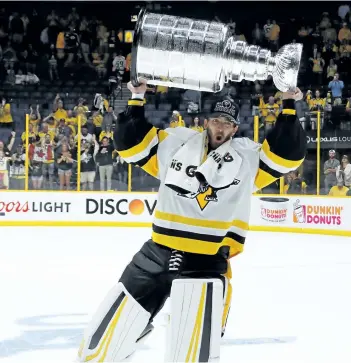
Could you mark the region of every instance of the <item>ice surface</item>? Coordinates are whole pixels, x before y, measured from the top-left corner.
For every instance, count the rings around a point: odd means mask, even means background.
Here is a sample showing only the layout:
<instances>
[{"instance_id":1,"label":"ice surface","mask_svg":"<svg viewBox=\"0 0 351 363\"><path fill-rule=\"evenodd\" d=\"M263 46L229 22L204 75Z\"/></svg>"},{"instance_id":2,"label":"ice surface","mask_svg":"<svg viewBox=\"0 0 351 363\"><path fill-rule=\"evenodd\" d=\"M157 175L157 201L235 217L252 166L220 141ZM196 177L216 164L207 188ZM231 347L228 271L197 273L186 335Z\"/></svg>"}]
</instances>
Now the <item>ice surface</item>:
<instances>
[{"instance_id":1,"label":"ice surface","mask_svg":"<svg viewBox=\"0 0 351 363\"><path fill-rule=\"evenodd\" d=\"M226 334L222 341L221 362L240 363L342 363L351 362L351 238L291 234L265 233L251 232L247 240L245 252L232 260L233 276L233 301ZM118 279L125 266L141 246L150 236L150 230L137 228L23 228L1 228L0 279L1 292L0 327L0 362L12 363L27 362L74 362L84 327L108 290ZM163 345L165 333L164 314L167 310L167 304L156 320L156 330L132 357L131 362L163 363Z\"/></svg>"}]
</instances>

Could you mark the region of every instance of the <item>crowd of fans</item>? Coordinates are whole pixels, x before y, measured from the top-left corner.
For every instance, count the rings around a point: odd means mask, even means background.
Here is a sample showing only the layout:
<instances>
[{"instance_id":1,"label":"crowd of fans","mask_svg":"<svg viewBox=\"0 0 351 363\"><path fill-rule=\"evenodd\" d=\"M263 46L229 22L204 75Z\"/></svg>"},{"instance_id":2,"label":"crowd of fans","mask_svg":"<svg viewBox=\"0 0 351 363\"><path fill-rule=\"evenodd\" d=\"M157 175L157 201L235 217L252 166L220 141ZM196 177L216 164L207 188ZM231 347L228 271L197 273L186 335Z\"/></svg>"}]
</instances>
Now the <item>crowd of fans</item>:
<instances>
[{"instance_id":1,"label":"crowd of fans","mask_svg":"<svg viewBox=\"0 0 351 363\"><path fill-rule=\"evenodd\" d=\"M116 76L120 68L129 70L131 55L123 56L123 47L124 33L122 29L110 29L100 20L95 17L87 17L79 13L76 8L72 7L70 12L59 14L53 9L46 17L39 16L34 8L30 14L16 12L8 13L5 8L0 8L0 80L12 84L37 84L43 79L55 80L60 79L69 79L83 76L88 79L103 78L110 76ZM127 64L120 66L122 56Z\"/></svg>"},{"instance_id":2,"label":"crowd of fans","mask_svg":"<svg viewBox=\"0 0 351 363\"><path fill-rule=\"evenodd\" d=\"M41 79L54 80L81 77L78 71L83 70L86 79L109 79L109 91L104 94L96 94L94 100L78 99L74 108L68 110L64 106L64 99L58 94L53 102L51 112L43 111L41 105L32 105L27 112L29 116L29 157L28 168L30 189L77 189L78 162L80 166L80 190L126 190L128 182L128 166L114 149L112 139L118 112L114 106L114 99L107 96L117 94L128 79L131 59L130 48L123 47L124 29L108 29L103 22L93 17L88 18L73 8L64 16L53 11L44 19L39 19L35 9L31 15L15 13L7 14L5 9L0 9L0 81L15 84L39 83ZM346 5L340 7L337 14L322 13L321 20L311 26L292 19L288 25L282 28L275 19L268 19L265 24L256 24L251 33L243 34L231 18L228 24L235 38L265 47L275 53L283 43L298 42L304 45L299 82L305 96L303 101L299 103L297 113L303 127L308 131L317 129L317 111L320 111L320 129L325 130L351 130L351 98L348 90L351 85L351 53L350 8ZM273 126L282 107L282 93L274 89L271 79L267 81L229 83L218 95L173 89L162 86L149 87L146 97L146 109L151 104L151 111L167 114L157 123L159 127L188 127L201 132L204 128L207 103L217 97L229 96L237 101L243 110L248 108L249 114L241 113L240 135L252 137L255 115L258 119L260 141ZM0 129L12 130L9 138L0 142L0 189L24 189L26 168L25 133L18 134L11 113L11 101L3 96L0 108ZM334 150L330 150L321 173L322 188L321 193L331 195L350 195L351 168L346 151L339 158ZM286 175L283 192L289 194L315 194L315 178L305 178L310 173L305 162L302 168ZM139 178L141 186L149 181L148 176L137 167L133 167L132 175ZM82 134L77 135L79 122ZM16 146L16 136L22 141ZM78 155L78 141L82 153Z\"/></svg>"}]
</instances>

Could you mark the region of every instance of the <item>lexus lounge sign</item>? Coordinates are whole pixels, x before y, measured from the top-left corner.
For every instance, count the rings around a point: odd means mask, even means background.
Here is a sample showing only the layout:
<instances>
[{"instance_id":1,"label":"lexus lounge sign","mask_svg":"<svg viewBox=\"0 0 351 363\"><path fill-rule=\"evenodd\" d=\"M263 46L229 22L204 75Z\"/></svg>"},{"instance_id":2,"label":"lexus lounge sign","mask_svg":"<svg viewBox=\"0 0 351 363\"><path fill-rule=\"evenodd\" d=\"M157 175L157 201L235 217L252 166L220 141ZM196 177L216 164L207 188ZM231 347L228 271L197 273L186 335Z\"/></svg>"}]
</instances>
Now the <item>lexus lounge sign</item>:
<instances>
[{"instance_id":1,"label":"lexus lounge sign","mask_svg":"<svg viewBox=\"0 0 351 363\"><path fill-rule=\"evenodd\" d=\"M321 137L320 141L321 145L321 148L346 149L351 149L351 131L339 131L339 130L335 132L329 132L321 131ZM315 131L307 132L307 146L309 149L313 149L317 148L317 136Z\"/></svg>"}]
</instances>

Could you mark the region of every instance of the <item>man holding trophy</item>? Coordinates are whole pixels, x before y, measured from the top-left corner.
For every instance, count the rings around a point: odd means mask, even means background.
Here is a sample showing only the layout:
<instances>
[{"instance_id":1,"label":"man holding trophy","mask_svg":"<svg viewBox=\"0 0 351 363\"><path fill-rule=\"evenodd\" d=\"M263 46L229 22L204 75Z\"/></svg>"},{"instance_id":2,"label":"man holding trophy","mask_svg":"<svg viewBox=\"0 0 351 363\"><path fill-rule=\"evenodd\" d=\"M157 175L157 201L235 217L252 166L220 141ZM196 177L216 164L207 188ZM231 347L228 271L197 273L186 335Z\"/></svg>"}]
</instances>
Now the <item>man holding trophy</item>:
<instances>
[{"instance_id":1,"label":"man holding trophy","mask_svg":"<svg viewBox=\"0 0 351 363\"><path fill-rule=\"evenodd\" d=\"M142 12L139 16L134 37L131 77L128 87L132 94L125 111L119 115L117 128L114 139L119 155L128 163L138 166L161 181L152 230L152 238L146 242L124 271L118 283L110 290L87 327L78 355L78 362L122 362L134 352L139 341L151 332L153 319L170 296L170 317L167 336L165 362L214 362L220 359L220 341L225 329L231 301L230 268L228 260L242 252L248 230L251 194L256 190L263 188L290 171L298 168L304 159L306 148L306 136L296 116L295 102L302 99L302 94L296 85L302 47L295 44L284 46L274 58L267 50L231 39L227 28L224 24ZM240 124L239 107L229 98L214 103L202 133L186 128L158 129L146 120L144 113L144 95L148 84L216 92L229 80L234 81L264 79L272 76L276 86L283 92L283 110L261 146L247 138L235 137Z\"/></svg>"}]
</instances>

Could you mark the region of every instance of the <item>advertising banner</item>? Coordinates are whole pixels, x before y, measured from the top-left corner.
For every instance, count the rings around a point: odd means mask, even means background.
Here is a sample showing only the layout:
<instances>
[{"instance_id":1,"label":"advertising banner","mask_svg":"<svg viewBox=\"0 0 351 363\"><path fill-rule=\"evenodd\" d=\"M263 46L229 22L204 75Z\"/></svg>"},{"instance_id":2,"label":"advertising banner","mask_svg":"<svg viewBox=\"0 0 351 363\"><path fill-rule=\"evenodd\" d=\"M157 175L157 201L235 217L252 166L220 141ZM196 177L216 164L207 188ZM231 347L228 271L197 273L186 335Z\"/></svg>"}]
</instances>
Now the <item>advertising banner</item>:
<instances>
[{"instance_id":1,"label":"advertising banner","mask_svg":"<svg viewBox=\"0 0 351 363\"><path fill-rule=\"evenodd\" d=\"M338 230L351 231L351 225L349 221L351 214L351 198L330 198L326 197L322 198L303 196L276 197L264 196L253 196L252 201L252 210L250 222L251 226L261 226L317 229Z\"/></svg>"},{"instance_id":2,"label":"advertising banner","mask_svg":"<svg viewBox=\"0 0 351 363\"><path fill-rule=\"evenodd\" d=\"M157 203L157 195L153 193L108 193L44 192L7 192L0 195L0 225L10 221L14 222L19 221L38 224L44 221L63 225L65 221L67 225L71 225L77 222L91 222L97 225L99 222L122 223L151 223L153 214Z\"/></svg>"},{"instance_id":3,"label":"advertising banner","mask_svg":"<svg viewBox=\"0 0 351 363\"><path fill-rule=\"evenodd\" d=\"M150 227L157 204L157 193L134 193L64 192L5 192L0 194L0 226L108 226ZM347 235L351 236L351 198L341 198L298 196L276 196L254 195L252 199L250 222L250 229L268 231L306 231L320 233L329 232L329 234Z\"/></svg>"}]
</instances>

